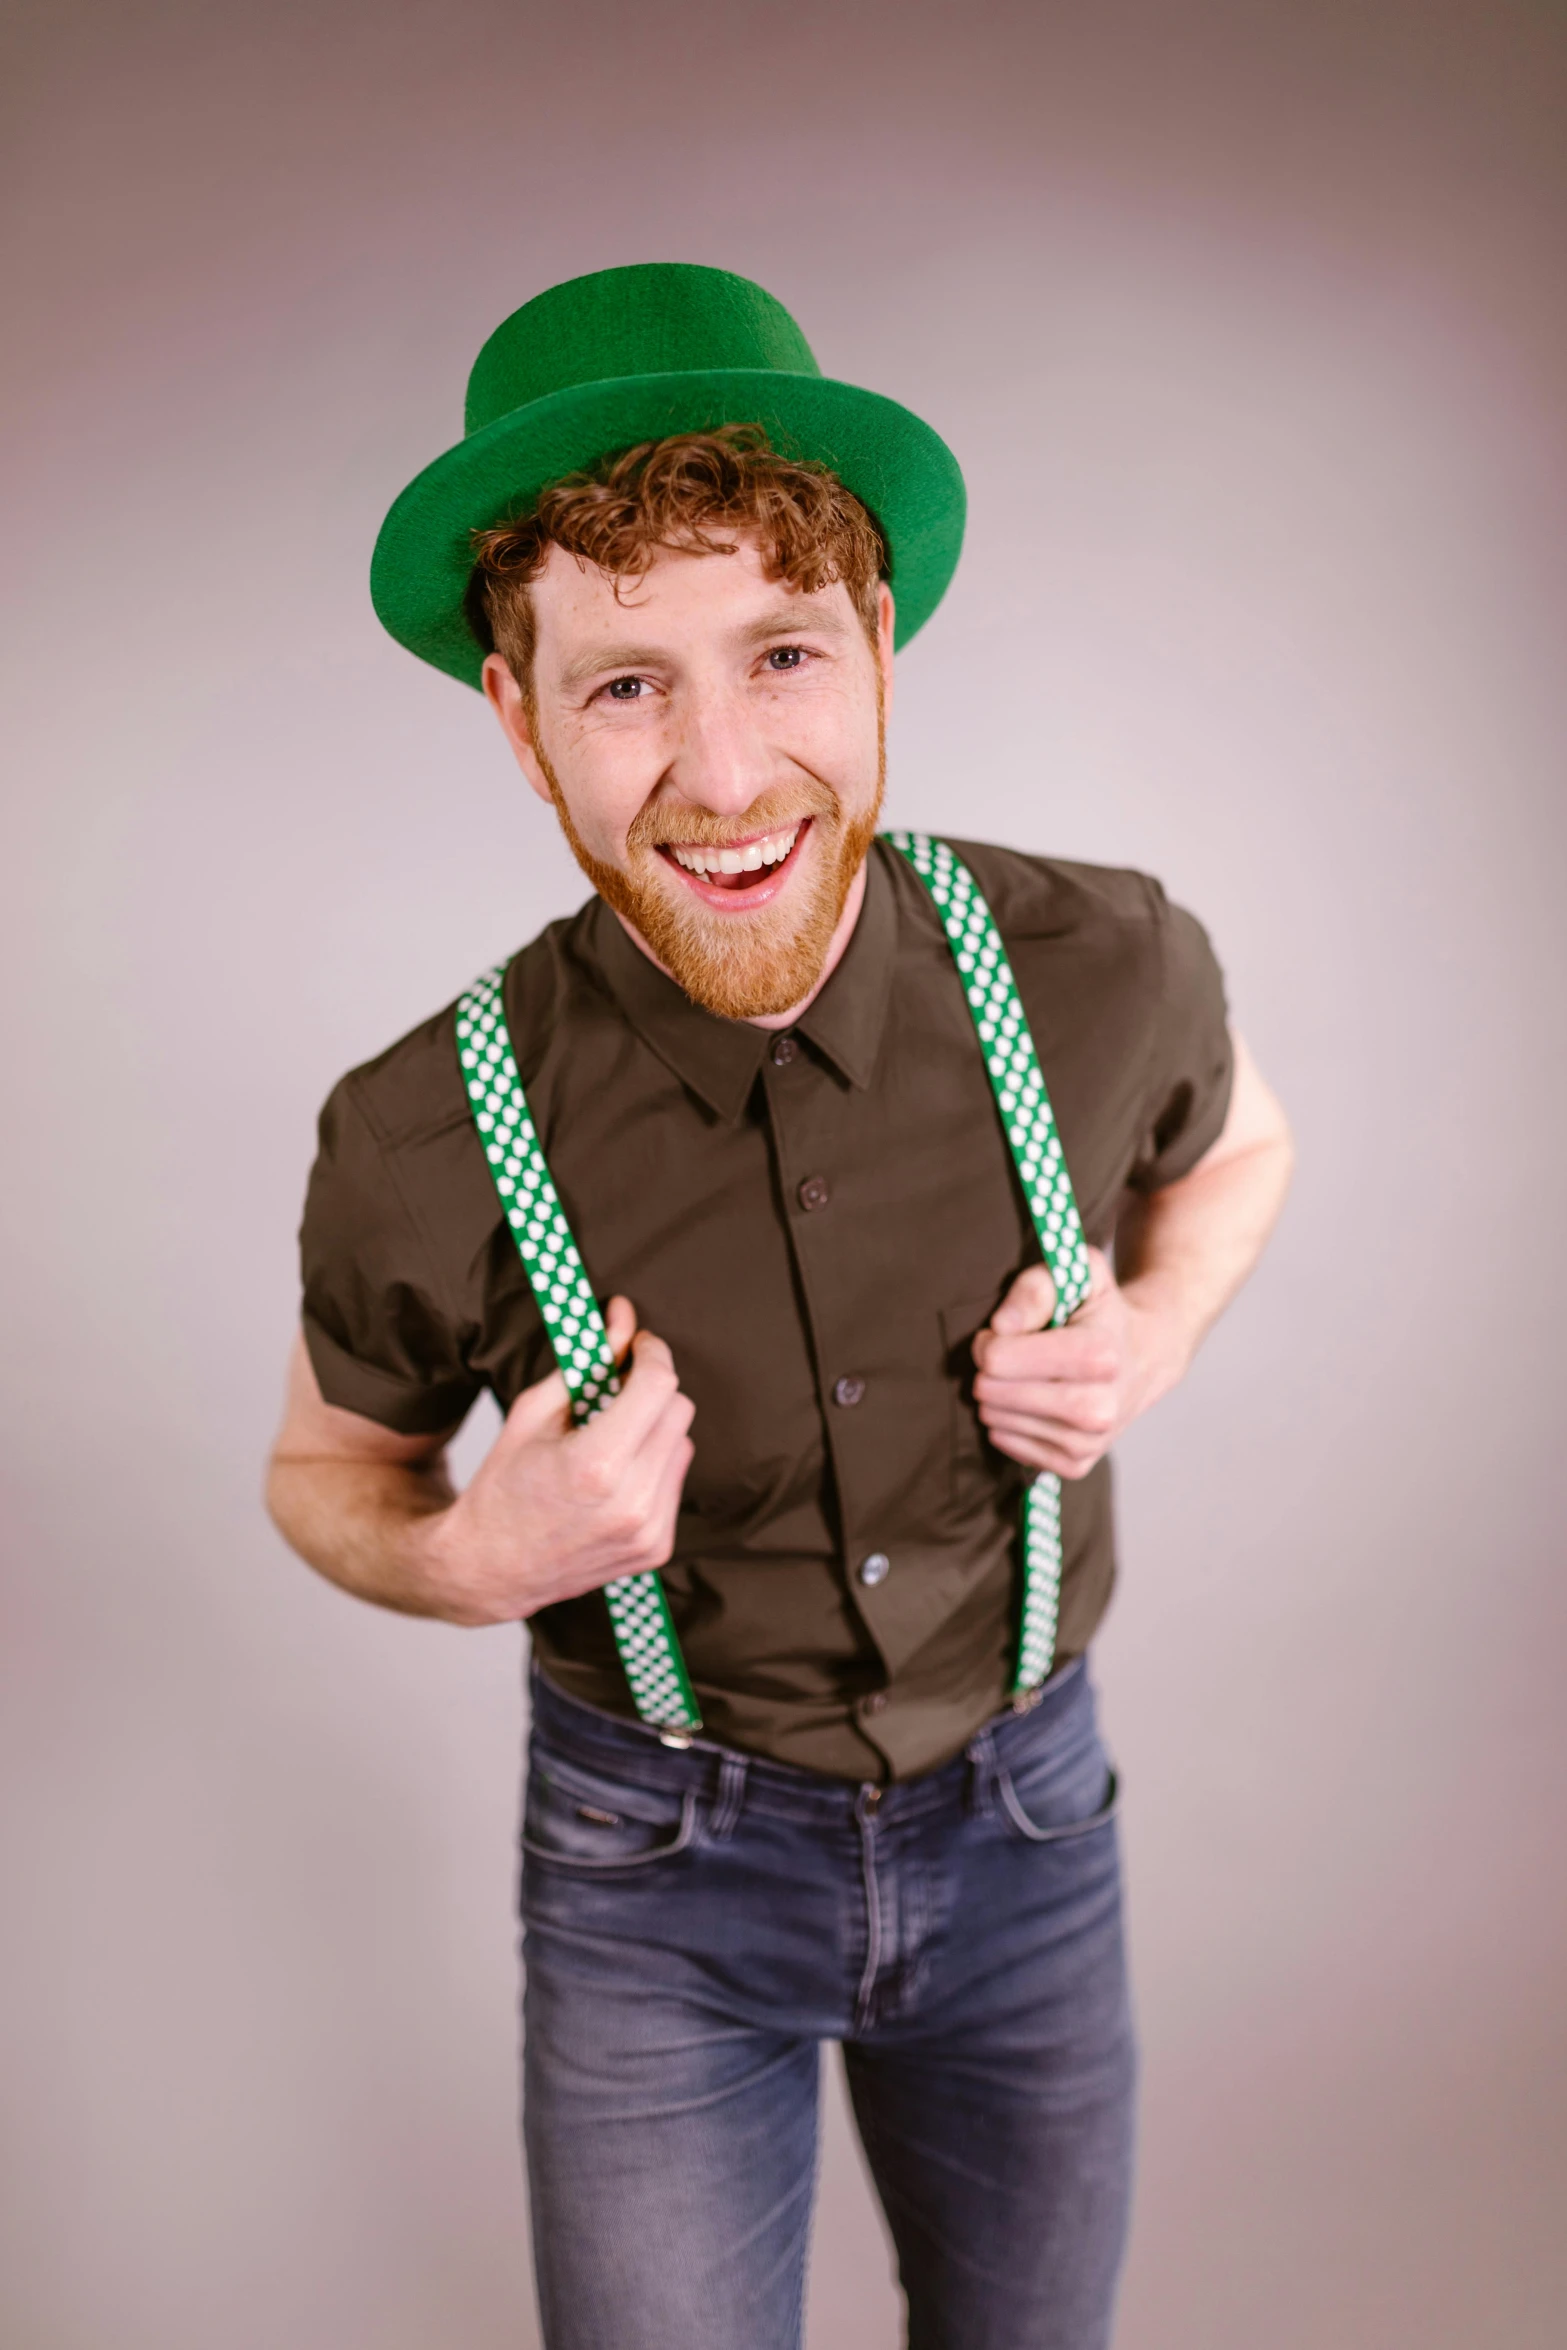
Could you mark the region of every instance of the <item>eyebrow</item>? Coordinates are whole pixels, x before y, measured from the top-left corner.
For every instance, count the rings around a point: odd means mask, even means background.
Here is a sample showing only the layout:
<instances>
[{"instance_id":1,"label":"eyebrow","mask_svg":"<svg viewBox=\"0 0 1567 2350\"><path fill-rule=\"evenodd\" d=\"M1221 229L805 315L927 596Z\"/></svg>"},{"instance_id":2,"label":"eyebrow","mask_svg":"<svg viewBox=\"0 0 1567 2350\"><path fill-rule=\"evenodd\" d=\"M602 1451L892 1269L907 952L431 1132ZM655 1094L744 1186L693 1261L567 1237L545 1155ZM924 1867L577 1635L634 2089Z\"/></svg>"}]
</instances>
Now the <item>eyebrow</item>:
<instances>
[{"instance_id":1,"label":"eyebrow","mask_svg":"<svg viewBox=\"0 0 1567 2350\"><path fill-rule=\"evenodd\" d=\"M738 642L753 645L777 636L808 633L845 637L855 634L853 623L836 610L821 606L814 612L801 610L802 600L774 607L772 612L761 616L740 633Z\"/></svg>"},{"instance_id":2,"label":"eyebrow","mask_svg":"<svg viewBox=\"0 0 1567 2350\"><path fill-rule=\"evenodd\" d=\"M562 685L569 690L585 682L592 677L606 672L636 669L663 657L656 645L614 645L582 655L568 664L562 675Z\"/></svg>"},{"instance_id":3,"label":"eyebrow","mask_svg":"<svg viewBox=\"0 0 1567 2350\"><path fill-rule=\"evenodd\" d=\"M747 650L773 639L808 633L848 639L855 633L852 624L839 613L828 608L803 613L799 603L780 604L739 630L735 641ZM585 653L568 664L560 681L568 692L597 675L635 669L669 658L658 644L623 642Z\"/></svg>"}]
</instances>

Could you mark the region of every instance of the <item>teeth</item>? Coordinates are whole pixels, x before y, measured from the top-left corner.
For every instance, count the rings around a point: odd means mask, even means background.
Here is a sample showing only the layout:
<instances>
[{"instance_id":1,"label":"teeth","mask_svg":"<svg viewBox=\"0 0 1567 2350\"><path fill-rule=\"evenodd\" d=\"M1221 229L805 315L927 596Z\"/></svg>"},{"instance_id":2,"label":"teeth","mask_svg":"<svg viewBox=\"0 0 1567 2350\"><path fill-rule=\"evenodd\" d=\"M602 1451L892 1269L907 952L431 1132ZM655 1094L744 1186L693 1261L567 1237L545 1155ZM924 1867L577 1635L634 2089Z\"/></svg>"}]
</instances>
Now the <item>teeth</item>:
<instances>
[{"instance_id":1,"label":"teeth","mask_svg":"<svg viewBox=\"0 0 1567 2350\"><path fill-rule=\"evenodd\" d=\"M670 843L670 852L681 866L699 876L718 873L731 874L756 870L785 860L795 844L800 828L798 824L786 830L749 843L742 850Z\"/></svg>"}]
</instances>

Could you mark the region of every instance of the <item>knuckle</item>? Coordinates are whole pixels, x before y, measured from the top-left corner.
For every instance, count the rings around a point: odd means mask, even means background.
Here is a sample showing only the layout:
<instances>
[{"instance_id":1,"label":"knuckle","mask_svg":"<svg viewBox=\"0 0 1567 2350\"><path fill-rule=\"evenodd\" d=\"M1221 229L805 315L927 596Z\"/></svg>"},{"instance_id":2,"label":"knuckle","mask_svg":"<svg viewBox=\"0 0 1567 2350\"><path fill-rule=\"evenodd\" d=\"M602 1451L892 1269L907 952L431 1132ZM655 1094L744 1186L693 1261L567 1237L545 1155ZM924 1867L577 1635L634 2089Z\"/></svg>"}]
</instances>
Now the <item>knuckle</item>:
<instances>
[{"instance_id":1,"label":"knuckle","mask_svg":"<svg viewBox=\"0 0 1567 2350\"><path fill-rule=\"evenodd\" d=\"M608 1460L599 1456L593 1456L586 1459L579 1458L575 1465L577 1490L583 1500L592 1505L605 1504L613 1498L616 1482L615 1466Z\"/></svg>"}]
</instances>

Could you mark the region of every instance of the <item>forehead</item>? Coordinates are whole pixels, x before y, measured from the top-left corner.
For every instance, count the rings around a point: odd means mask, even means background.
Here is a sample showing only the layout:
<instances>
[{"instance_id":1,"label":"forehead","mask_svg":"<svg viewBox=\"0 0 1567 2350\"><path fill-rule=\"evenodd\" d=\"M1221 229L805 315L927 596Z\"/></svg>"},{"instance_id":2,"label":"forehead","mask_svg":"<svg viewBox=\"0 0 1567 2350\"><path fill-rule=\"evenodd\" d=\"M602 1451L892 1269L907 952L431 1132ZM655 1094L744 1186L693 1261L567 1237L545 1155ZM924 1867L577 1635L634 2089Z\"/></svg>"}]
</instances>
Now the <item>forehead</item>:
<instances>
[{"instance_id":1,"label":"forehead","mask_svg":"<svg viewBox=\"0 0 1567 2350\"><path fill-rule=\"evenodd\" d=\"M531 585L538 657L570 659L598 641L663 643L746 635L765 625L826 627L835 632L857 630L852 601L841 581L808 594L769 573L755 538L736 532L733 555L658 549L645 575L619 580L553 544Z\"/></svg>"}]
</instances>

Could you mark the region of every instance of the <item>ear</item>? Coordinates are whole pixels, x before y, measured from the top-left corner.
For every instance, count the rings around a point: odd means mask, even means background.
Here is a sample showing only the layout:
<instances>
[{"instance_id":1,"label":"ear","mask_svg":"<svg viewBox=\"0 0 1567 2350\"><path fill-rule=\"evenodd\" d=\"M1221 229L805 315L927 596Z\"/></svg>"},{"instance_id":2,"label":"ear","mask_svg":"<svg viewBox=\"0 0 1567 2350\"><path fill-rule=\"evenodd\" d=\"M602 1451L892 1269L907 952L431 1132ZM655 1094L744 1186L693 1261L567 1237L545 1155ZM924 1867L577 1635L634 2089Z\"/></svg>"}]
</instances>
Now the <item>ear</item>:
<instances>
[{"instance_id":1,"label":"ear","mask_svg":"<svg viewBox=\"0 0 1567 2350\"><path fill-rule=\"evenodd\" d=\"M894 665L895 605L890 588L885 581L880 584L878 595L877 658L881 673L884 713L890 714L893 699Z\"/></svg>"},{"instance_id":2,"label":"ear","mask_svg":"<svg viewBox=\"0 0 1567 2350\"><path fill-rule=\"evenodd\" d=\"M522 772L537 796L548 806L552 800L549 784L536 754L529 711L522 689L502 655L491 653L483 663L482 687Z\"/></svg>"}]
</instances>

